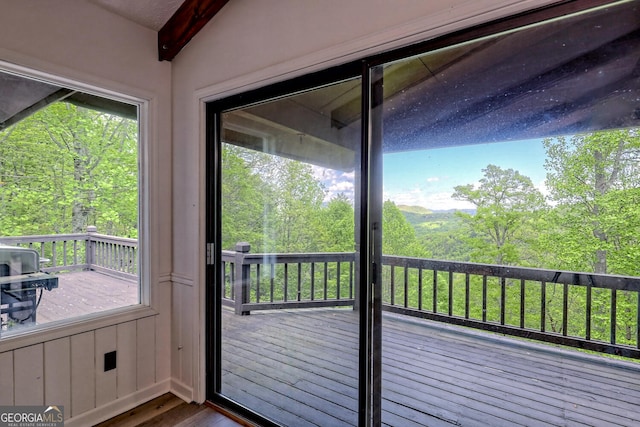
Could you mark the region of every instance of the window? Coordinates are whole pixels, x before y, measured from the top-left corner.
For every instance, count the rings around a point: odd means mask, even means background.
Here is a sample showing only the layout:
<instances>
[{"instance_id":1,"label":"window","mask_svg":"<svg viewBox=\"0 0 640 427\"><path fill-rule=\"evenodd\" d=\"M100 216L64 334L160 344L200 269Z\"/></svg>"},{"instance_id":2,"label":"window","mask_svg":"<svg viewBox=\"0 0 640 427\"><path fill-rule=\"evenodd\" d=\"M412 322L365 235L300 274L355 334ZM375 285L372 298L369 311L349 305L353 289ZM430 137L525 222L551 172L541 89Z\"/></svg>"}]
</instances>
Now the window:
<instances>
[{"instance_id":1,"label":"window","mask_svg":"<svg viewBox=\"0 0 640 427\"><path fill-rule=\"evenodd\" d=\"M139 132L138 105L5 71L0 73L0 178L0 337L6 337L34 327L140 303L138 240L139 232Z\"/></svg>"}]
</instances>

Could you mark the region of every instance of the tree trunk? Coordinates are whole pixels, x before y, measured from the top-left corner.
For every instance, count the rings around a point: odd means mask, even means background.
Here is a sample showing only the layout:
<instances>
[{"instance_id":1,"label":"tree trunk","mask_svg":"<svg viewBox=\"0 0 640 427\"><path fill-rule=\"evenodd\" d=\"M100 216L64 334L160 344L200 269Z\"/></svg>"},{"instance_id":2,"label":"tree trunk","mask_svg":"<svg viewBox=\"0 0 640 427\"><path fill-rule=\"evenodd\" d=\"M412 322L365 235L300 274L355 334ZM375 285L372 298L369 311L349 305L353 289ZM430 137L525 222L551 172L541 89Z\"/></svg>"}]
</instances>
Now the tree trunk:
<instances>
[{"instance_id":1,"label":"tree trunk","mask_svg":"<svg viewBox=\"0 0 640 427\"><path fill-rule=\"evenodd\" d=\"M605 250L596 250L595 256L596 256L594 268L594 273L599 274L606 274L607 272L607 251Z\"/></svg>"}]
</instances>

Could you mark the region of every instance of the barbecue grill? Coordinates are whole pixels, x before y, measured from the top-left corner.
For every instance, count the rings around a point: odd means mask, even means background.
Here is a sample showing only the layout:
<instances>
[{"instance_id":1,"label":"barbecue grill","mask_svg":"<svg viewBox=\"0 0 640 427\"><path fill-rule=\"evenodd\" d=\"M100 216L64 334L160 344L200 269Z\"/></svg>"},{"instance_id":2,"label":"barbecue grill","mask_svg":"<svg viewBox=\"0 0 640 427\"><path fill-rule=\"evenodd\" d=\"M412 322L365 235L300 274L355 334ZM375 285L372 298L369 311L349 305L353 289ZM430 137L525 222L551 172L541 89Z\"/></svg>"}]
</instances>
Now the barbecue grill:
<instances>
[{"instance_id":1,"label":"barbecue grill","mask_svg":"<svg viewBox=\"0 0 640 427\"><path fill-rule=\"evenodd\" d=\"M58 287L58 279L40 271L40 257L37 251L33 249L9 246L0 244L0 315L1 329L4 330L15 324L36 323L36 311L44 290L49 291Z\"/></svg>"}]
</instances>

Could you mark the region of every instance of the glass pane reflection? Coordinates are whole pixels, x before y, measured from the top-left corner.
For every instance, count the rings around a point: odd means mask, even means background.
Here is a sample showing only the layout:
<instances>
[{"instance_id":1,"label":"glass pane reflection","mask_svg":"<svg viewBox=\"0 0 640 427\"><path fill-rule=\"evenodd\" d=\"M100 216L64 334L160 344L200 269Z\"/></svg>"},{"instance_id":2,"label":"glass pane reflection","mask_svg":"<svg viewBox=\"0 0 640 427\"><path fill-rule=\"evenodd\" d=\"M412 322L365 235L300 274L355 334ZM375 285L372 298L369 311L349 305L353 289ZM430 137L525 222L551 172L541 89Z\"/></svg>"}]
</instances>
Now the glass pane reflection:
<instances>
[{"instance_id":1,"label":"glass pane reflection","mask_svg":"<svg viewBox=\"0 0 640 427\"><path fill-rule=\"evenodd\" d=\"M291 426L322 425L356 425L358 402L358 313L352 305L359 288L358 276L359 254L356 250L357 218L359 207L356 203L360 169L360 80L356 79L263 103L223 113L222 180L222 260L224 264L224 287L222 338L222 394L278 423Z\"/></svg>"}]
</instances>

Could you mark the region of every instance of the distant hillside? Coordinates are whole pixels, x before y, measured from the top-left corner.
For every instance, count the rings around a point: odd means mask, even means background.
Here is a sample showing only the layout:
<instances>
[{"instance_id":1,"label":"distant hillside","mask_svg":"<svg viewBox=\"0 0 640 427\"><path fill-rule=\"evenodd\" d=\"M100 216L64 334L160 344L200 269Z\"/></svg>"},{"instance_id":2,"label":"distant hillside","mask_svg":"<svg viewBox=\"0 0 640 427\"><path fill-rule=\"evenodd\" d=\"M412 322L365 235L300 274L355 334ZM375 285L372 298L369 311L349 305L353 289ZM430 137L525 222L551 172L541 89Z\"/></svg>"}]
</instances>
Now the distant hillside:
<instances>
[{"instance_id":1,"label":"distant hillside","mask_svg":"<svg viewBox=\"0 0 640 427\"><path fill-rule=\"evenodd\" d=\"M412 226L416 232L416 235L420 237L428 230L442 230L456 228L460 220L454 213L458 210L453 209L447 210L432 210L419 206L398 205L399 210L401 211L407 220ZM472 209L465 209L460 211L473 214L475 211Z\"/></svg>"},{"instance_id":2,"label":"distant hillside","mask_svg":"<svg viewBox=\"0 0 640 427\"><path fill-rule=\"evenodd\" d=\"M418 206L398 205L398 208L403 214L408 221L413 227L415 229L425 222L429 222L431 218L432 212L426 208Z\"/></svg>"},{"instance_id":3,"label":"distant hillside","mask_svg":"<svg viewBox=\"0 0 640 427\"><path fill-rule=\"evenodd\" d=\"M430 214L433 212L432 211L426 208L420 206L398 205L397 206L400 210L404 212L408 212L418 214Z\"/></svg>"}]
</instances>

